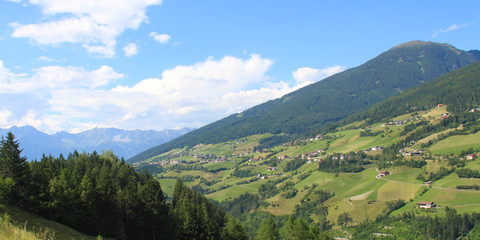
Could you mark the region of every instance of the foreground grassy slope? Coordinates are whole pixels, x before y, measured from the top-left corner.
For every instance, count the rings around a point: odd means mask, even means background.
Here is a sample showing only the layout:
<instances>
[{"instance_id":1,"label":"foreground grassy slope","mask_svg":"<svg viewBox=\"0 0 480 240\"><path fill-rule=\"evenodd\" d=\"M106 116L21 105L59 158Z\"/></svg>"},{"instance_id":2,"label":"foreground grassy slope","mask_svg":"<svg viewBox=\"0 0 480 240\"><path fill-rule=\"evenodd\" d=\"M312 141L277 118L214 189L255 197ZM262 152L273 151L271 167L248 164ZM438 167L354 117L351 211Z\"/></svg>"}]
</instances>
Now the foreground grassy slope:
<instances>
[{"instance_id":1,"label":"foreground grassy slope","mask_svg":"<svg viewBox=\"0 0 480 240\"><path fill-rule=\"evenodd\" d=\"M94 240L96 237L85 235L71 228L59 223L45 219L27 211L8 205L0 205L0 215L5 216L5 213L11 221L6 221L4 217L0 222L0 224L5 228L0 228L0 239L23 239L27 240L34 239L56 239L77 240L75 239L84 240Z\"/></svg>"}]
</instances>

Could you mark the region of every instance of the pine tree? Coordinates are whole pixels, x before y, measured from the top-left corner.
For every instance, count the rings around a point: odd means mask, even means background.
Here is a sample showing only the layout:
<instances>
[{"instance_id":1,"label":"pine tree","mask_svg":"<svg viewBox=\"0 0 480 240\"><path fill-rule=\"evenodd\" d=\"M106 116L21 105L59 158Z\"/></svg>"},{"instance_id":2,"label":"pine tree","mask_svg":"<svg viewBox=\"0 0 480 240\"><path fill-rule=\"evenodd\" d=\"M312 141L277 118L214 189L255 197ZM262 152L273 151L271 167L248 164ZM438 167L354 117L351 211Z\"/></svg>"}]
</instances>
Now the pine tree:
<instances>
[{"instance_id":1,"label":"pine tree","mask_svg":"<svg viewBox=\"0 0 480 240\"><path fill-rule=\"evenodd\" d=\"M248 236L245 231L241 223L232 216L228 216L224 227L222 233L221 239L228 240L247 240Z\"/></svg>"},{"instance_id":2,"label":"pine tree","mask_svg":"<svg viewBox=\"0 0 480 240\"><path fill-rule=\"evenodd\" d=\"M278 240L280 239L280 235L276 225L272 217L267 218L269 219L264 220L261 224L259 229L257 233L257 238L256 236L255 240Z\"/></svg>"},{"instance_id":3,"label":"pine tree","mask_svg":"<svg viewBox=\"0 0 480 240\"><path fill-rule=\"evenodd\" d=\"M284 225L282 229L283 238L287 240L292 240L296 239L295 228L295 220L293 216L291 214L287 221Z\"/></svg>"},{"instance_id":4,"label":"pine tree","mask_svg":"<svg viewBox=\"0 0 480 240\"><path fill-rule=\"evenodd\" d=\"M10 200L13 204L20 205L22 204L22 198L25 192L27 186L29 174L29 168L28 163L26 157L21 157L22 150L19 149L19 144L14 135L10 132L8 132L6 139L2 137L1 143L0 154L0 159L1 177L6 178L10 178L14 181L14 186L12 190Z\"/></svg>"}]
</instances>

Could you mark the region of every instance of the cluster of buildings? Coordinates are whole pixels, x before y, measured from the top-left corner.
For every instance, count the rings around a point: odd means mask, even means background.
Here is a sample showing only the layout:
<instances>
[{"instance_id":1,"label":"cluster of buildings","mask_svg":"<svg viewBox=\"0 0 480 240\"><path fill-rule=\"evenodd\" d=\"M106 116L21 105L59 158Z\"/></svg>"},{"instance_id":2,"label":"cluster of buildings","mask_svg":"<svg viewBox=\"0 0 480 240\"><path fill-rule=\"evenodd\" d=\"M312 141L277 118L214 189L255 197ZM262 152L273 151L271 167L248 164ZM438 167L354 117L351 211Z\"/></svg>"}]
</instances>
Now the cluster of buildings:
<instances>
[{"instance_id":1,"label":"cluster of buildings","mask_svg":"<svg viewBox=\"0 0 480 240\"><path fill-rule=\"evenodd\" d=\"M286 175L282 172L278 172L276 173L272 174L274 175L267 175L269 176L261 174L257 174L257 178L260 179L266 179L270 177L278 176L283 175L283 176Z\"/></svg>"},{"instance_id":2,"label":"cluster of buildings","mask_svg":"<svg viewBox=\"0 0 480 240\"><path fill-rule=\"evenodd\" d=\"M417 116L413 117L403 120L393 121L388 122L384 124L381 125L383 126L387 126L385 125L394 126L402 126L402 125L414 120L418 120L420 118Z\"/></svg>"},{"instance_id":3,"label":"cluster of buildings","mask_svg":"<svg viewBox=\"0 0 480 240\"><path fill-rule=\"evenodd\" d=\"M365 153L369 153L371 151L380 151L384 149L384 147L382 146L376 146L372 147L368 148L370 149L361 150L357 150L356 153L364 152Z\"/></svg>"},{"instance_id":4,"label":"cluster of buildings","mask_svg":"<svg viewBox=\"0 0 480 240\"><path fill-rule=\"evenodd\" d=\"M181 163L185 163L185 161L181 160L163 160L165 161L151 162L147 164L152 165L176 165Z\"/></svg>"},{"instance_id":5,"label":"cluster of buildings","mask_svg":"<svg viewBox=\"0 0 480 240\"><path fill-rule=\"evenodd\" d=\"M312 152L307 153L299 154L296 155L297 158L307 159L311 160L310 159L317 156L322 153L326 151L325 149L319 149L321 150L316 150Z\"/></svg>"},{"instance_id":6,"label":"cluster of buildings","mask_svg":"<svg viewBox=\"0 0 480 240\"><path fill-rule=\"evenodd\" d=\"M417 156L421 156L423 155L423 151L419 150L407 151L404 149L400 149L399 152L404 156L412 157Z\"/></svg>"}]
</instances>

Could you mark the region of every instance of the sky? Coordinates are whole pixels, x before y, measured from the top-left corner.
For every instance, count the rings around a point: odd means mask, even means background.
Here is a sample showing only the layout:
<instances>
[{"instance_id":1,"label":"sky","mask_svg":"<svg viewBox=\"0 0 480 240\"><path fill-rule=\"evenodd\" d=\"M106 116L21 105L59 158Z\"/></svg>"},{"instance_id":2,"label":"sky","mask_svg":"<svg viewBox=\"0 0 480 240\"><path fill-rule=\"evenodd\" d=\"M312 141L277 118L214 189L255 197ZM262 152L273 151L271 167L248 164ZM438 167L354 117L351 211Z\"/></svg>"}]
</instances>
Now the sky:
<instances>
[{"instance_id":1,"label":"sky","mask_svg":"<svg viewBox=\"0 0 480 240\"><path fill-rule=\"evenodd\" d=\"M360 65L399 44L414 40L448 43L462 50L480 49L480 1L386 1L242 0L41 0L0 0L0 128L29 125L49 134L61 131L75 133L97 127L112 127L130 130L138 129L147 130L176 129L187 127L197 128L248 108L279 97L339 72Z\"/></svg>"}]
</instances>

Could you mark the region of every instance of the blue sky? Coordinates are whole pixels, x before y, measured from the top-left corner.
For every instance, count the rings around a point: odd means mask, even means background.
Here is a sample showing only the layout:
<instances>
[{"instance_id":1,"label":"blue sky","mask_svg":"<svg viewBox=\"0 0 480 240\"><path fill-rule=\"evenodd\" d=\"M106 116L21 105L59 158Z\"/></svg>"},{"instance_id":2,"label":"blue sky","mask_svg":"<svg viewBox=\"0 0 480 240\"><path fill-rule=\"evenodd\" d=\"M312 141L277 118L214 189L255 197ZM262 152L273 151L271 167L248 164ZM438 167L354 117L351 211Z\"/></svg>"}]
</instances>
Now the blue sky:
<instances>
[{"instance_id":1,"label":"blue sky","mask_svg":"<svg viewBox=\"0 0 480 240\"><path fill-rule=\"evenodd\" d=\"M448 43L462 50L478 49L480 36L480 1L300 1L149 0L0 0L0 127L31 125L48 133L60 131L77 132L96 127L114 127L126 129L154 129L198 127L290 92L344 70L361 64L396 45L409 41L418 40Z\"/></svg>"}]
</instances>

